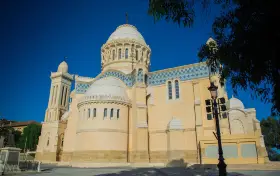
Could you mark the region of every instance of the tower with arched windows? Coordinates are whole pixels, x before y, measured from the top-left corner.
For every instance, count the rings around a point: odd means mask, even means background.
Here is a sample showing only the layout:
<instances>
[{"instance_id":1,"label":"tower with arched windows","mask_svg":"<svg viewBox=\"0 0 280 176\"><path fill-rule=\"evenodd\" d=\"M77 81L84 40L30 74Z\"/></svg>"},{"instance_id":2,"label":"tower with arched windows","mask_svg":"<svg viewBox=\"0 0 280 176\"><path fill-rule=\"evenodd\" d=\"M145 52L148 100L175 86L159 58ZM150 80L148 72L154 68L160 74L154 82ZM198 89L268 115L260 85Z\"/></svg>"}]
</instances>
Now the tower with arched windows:
<instances>
[{"instance_id":1,"label":"tower with arched windows","mask_svg":"<svg viewBox=\"0 0 280 176\"><path fill-rule=\"evenodd\" d=\"M50 153L47 157L52 160L56 160L58 156L56 152L61 150L63 143L63 138L64 134L63 134L66 127L66 123L62 119L64 114L68 111L69 105L71 86L73 79L73 75L68 73L68 67L67 63L63 60L58 67L57 72L51 73L51 82L49 98L48 106L45 115L44 122L43 122L41 135L39 141L43 141L37 145L37 150L42 152L46 151Z\"/></svg>"},{"instance_id":2,"label":"tower with arched windows","mask_svg":"<svg viewBox=\"0 0 280 176\"><path fill-rule=\"evenodd\" d=\"M135 26L128 24L118 26L101 47L101 73L93 77L86 77L75 75L75 89L70 90L73 76L69 74L66 62L60 64L57 72L51 74L51 88L48 106L37 150L36 159L44 161L59 161L77 163L81 166L85 162L134 163L138 162L153 163L168 163L178 159L188 163L208 163L215 164L217 160L217 142L213 132L215 132L215 122L211 108L211 97L207 88L213 81L219 88L219 97L218 102L223 104L227 102L228 110L219 109L222 138L226 163L264 163L267 156L260 129L260 124L256 117L255 109L245 109L243 105L239 100L232 98L228 100L227 93L220 83L218 74L210 74L205 62L191 64L155 71L150 71L151 49L142 35ZM165 58L169 60L173 58Z\"/></svg>"}]
</instances>

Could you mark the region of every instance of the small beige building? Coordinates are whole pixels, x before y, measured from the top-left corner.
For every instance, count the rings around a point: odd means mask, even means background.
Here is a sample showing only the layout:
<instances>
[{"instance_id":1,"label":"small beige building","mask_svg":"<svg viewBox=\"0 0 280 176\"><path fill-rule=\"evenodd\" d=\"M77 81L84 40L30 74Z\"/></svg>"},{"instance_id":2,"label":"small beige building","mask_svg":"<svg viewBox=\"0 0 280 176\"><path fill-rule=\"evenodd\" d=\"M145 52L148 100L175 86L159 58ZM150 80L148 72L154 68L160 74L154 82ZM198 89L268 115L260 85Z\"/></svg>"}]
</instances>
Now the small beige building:
<instances>
[{"instance_id":1,"label":"small beige building","mask_svg":"<svg viewBox=\"0 0 280 176\"><path fill-rule=\"evenodd\" d=\"M133 25L125 24L118 27L111 35L107 41L101 48L101 73L94 78L68 74L68 64L63 61L59 66L57 72L51 73L51 85L48 105L36 154L37 159L43 161L88 162L103 162L136 163L140 162L151 163L166 163L178 160L183 160L187 163L217 163L218 154L217 141L213 132L215 132L215 121L211 112L207 114L205 101L210 99L208 88L211 80L219 87L219 98L225 98L227 111L220 113L220 124L224 154L226 163L264 163L267 158L267 154L264 144L259 122L256 118L256 109L246 109L241 101L235 98L228 99L225 88L220 85L218 75L210 74L205 62L150 72L151 58L151 49L137 29ZM71 91L71 83L75 82L74 90Z\"/></svg>"}]
</instances>

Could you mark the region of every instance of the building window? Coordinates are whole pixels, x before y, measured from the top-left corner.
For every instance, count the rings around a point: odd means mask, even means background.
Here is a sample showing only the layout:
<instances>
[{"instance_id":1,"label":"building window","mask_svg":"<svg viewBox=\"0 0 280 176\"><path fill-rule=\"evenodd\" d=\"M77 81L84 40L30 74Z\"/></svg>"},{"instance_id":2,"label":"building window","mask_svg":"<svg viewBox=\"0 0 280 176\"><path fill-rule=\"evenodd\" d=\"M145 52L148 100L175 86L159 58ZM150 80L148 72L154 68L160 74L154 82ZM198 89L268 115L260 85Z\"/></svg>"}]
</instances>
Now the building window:
<instances>
[{"instance_id":1,"label":"building window","mask_svg":"<svg viewBox=\"0 0 280 176\"><path fill-rule=\"evenodd\" d=\"M118 59L121 59L121 49L119 49L118 52Z\"/></svg>"},{"instance_id":2,"label":"building window","mask_svg":"<svg viewBox=\"0 0 280 176\"><path fill-rule=\"evenodd\" d=\"M138 59L138 50L136 48L136 62Z\"/></svg>"},{"instance_id":3,"label":"building window","mask_svg":"<svg viewBox=\"0 0 280 176\"><path fill-rule=\"evenodd\" d=\"M55 91L54 104L56 105L57 94L58 90L58 85L55 86Z\"/></svg>"},{"instance_id":4,"label":"building window","mask_svg":"<svg viewBox=\"0 0 280 176\"><path fill-rule=\"evenodd\" d=\"M64 95L65 93L64 98L64 103L63 103L65 107L67 102L66 99L67 101L68 89L66 86L65 90L65 91Z\"/></svg>"},{"instance_id":5,"label":"building window","mask_svg":"<svg viewBox=\"0 0 280 176\"><path fill-rule=\"evenodd\" d=\"M104 111L104 118L108 117L107 116L107 108L105 108Z\"/></svg>"},{"instance_id":6,"label":"building window","mask_svg":"<svg viewBox=\"0 0 280 176\"><path fill-rule=\"evenodd\" d=\"M168 81L168 98L169 100L172 99L172 85L171 81Z\"/></svg>"},{"instance_id":7,"label":"building window","mask_svg":"<svg viewBox=\"0 0 280 176\"><path fill-rule=\"evenodd\" d=\"M61 147L63 147L64 139L64 137L62 137L61 140Z\"/></svg>"},{"instance_id":8,"label":"building window","mask_svg":"<svg viewBox=\"0 0 280 176\"><path fill-rule=\"evenodd\" d=\"M113 107L110 112L110 119L114 118L113 117Z\"/></svg>"},{"instance_id":9,"label":"building window","mask_svg":"<svg viewBox=\"0 0 280 176\"><path fill-rule=\"evenodd\" d=\"M90 118L90 111L92 110L88 109L88 118Z\"/></svg>"},{"instance_id":10,"label":"building window","mask_svg":"<svg viewBox=\"0 0 280 176\"><path fill-rule=\"evenodd\" d=\"M93 111L93 117L96 117L96 108L94 108Z\"/></svg>"},{"instance_id":11,"label":"building window","mask_svg":"<svg viewBox=\"0 0 280 176\"><path fill-rule=\"evenodd\" d=\"M60 98L61 96L61 100L60 105L64 105L61 103L63 103L64 91L64 85L62 88L62 92Z\"/></svg>"},{"instance_id":12,"label":"building window","mask_svg":"<svg viewBox=\"0 0 280 176\"><path fill-rule=\"evenodd\" d=\"M117 110L117 119L119 119L119 114L120 110L118 108Z\"/></svg>"},{"instance_id":13,"label":"building window","mask_svg":"<svg viewBox=\"0 0 280 176\"><path fill-rule=\"evenodd\" d=\"M212 120L213 119L212 114L207 114L207 120Z\"/></svg>"},{"instance_id":14,"label":"building window","mask_svg":"<svg viewBox=\"0 0 280 176\"><path fill-rule=\"evenodd\" d=\"M113 57L112 55L113 59L112 57L113 61L115 58L115 50L113 50Z\"/></svg>"},{"instance_id":15,"label":"building window","mask_svg":"<svg viewBox=\"0 0 280 176\"><path fill-rule=\"evenodd\" d=\"M125 51L125 59L129 58L128 57L128 48L126 48Z\"/></svg>"},{"instance_id":16,"label":"building window","mask_svg":"<svg viewBox=\"0 0 280 176\"><path fill-rule=\"evenodd\" d=\"M179 92L179 81L177 80L175 80L175 87L176 99L179 99L180 95L179 97L180 90Z\"/></svg>"},{"instance_id":17,"label":"building window","mask_svg":"<svg viewBox=\"0 0 280 176\"><path fill-rule=\"evenodd\" d=\"M49 138L48 136L47 145L48 147L49 145Z\"/></svg>"},{"instance_id":18,"label":"building window","mask_svg":"<svg viewBox=\"0 0 280 176\"><path fill-rule=\"evenodd\" d=\"M50 105L54 104L53 103L54 91L54 87L56 86L52 86L51 95L51 101Z\"/></svg>"}]
</instances>

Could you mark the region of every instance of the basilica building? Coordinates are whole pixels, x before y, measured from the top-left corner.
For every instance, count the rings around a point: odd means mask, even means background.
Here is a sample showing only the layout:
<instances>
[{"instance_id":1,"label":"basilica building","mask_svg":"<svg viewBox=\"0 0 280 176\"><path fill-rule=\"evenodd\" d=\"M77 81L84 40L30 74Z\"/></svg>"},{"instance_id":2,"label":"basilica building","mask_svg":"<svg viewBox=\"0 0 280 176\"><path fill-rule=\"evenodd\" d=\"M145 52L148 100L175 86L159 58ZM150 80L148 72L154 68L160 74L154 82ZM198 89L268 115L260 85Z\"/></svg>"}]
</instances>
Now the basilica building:
<instances>
[{"instance_id":1,"label":"basilica building","mask_svg":"<svg viewBox=\"0 0 280 176\"><path fill-rule=\"evenodd\" d=\"M101 48L101 72L95 77L85 77L71 74L65 61L60 64L56 72L52 72L50 76L51 80L50 93L48 103L36 153L36 159L42 161L81 162L102 163L167 163L178 160L182 160L187 163L210 163L217 164L218 156L215 121L209 104L210 94L208 88L213 81L218 88L218 99L221 105L225 105L226 109L221 108L219 112L221 135L225 160L226 164L263 163L268 159L260 127L260 123L256 118L256 110L252 108L246 109L240 100L233 97L229 99L225 88L219 84L219 75L210 73L205 62L197 63L150 72L151 55L152 50L135 26L125 24L119 26L110 36L106 42ZM74 89L70 90L73 82Z\"/></svg>"}]
</instances>

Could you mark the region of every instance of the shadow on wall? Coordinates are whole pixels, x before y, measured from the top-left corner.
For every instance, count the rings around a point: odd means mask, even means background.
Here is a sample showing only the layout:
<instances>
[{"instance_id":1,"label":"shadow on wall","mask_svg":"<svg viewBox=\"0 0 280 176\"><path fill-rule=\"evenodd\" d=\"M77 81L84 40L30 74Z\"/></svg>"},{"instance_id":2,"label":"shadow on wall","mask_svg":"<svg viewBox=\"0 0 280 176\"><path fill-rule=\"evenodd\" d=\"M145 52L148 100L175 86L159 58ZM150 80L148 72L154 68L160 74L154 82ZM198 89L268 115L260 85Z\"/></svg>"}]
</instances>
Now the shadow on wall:
<instances>
[{"instance_id":1,"label":"shadow on wall","mask_svg":"<svg viewBox=\"0 0 280 176\"><path fill-rule=\"evenodd\" d=\"M165 168L156 168L158 167L150 168L132 168L121 171L117 173L105 174L101 174L97 176L160 176L158 175L165 176L179 176L183 175L194 176L200 175L201 176L217 176L218 174L217 166L215 165L205 164L207 165L196 164L189 167L185 167L189 164L185 163L183 159L179 159L181 160L173 160L168 163ZM228 173L228 175L235 176L245 176L245 175L238 173Z\"/></svg>"}]
</instances>

